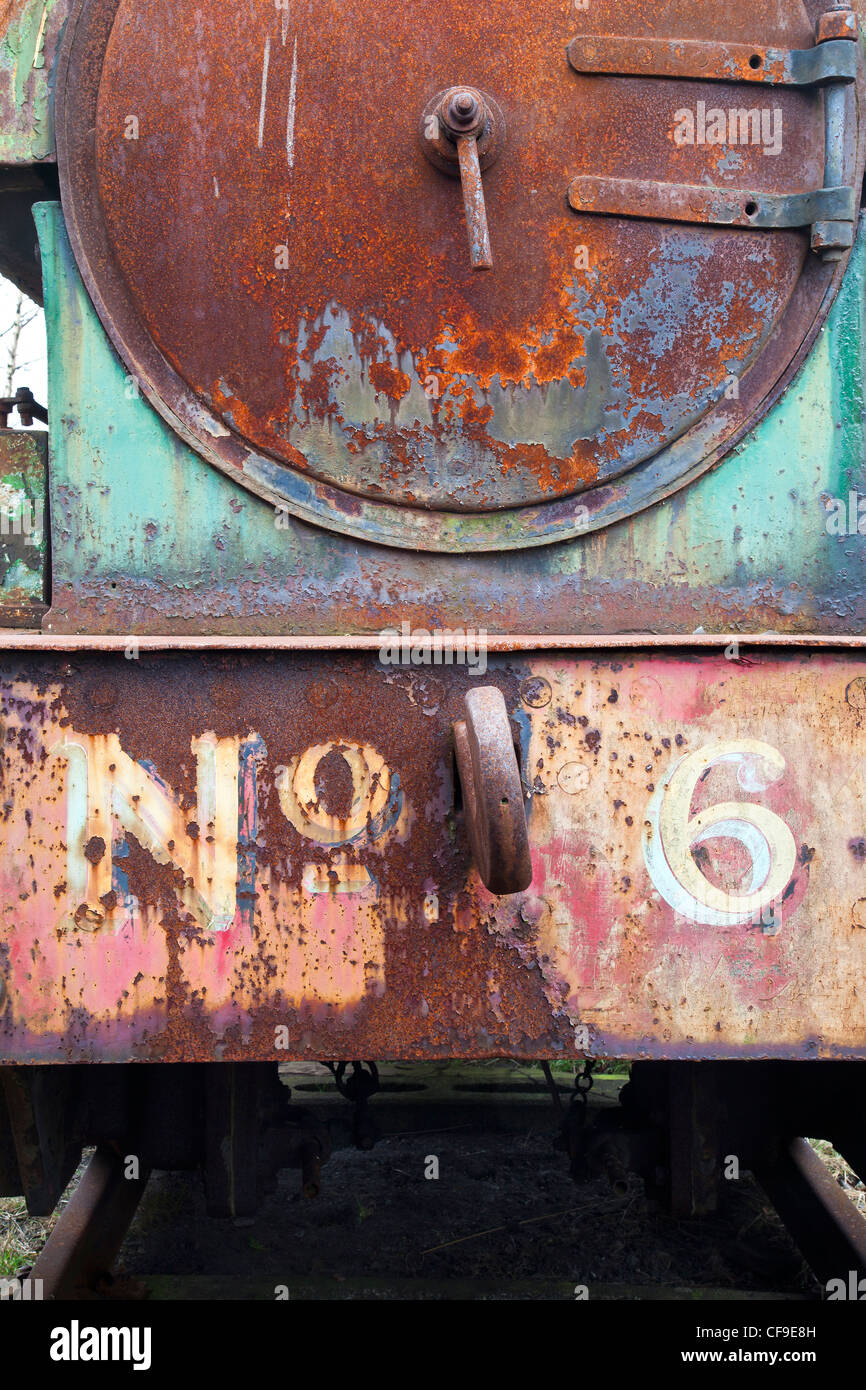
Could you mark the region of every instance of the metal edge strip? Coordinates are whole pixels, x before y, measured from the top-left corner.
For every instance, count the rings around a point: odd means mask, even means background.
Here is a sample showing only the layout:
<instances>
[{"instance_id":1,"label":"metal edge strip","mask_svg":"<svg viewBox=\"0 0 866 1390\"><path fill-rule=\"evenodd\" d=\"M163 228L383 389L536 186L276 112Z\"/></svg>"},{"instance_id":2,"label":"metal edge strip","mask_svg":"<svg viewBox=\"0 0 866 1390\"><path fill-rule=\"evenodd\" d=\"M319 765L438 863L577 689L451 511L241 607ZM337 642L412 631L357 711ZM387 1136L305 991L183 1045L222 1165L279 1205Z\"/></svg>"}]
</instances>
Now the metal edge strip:
<instances>
[{"instance_id":1,"label":"metal edge strip","mask_svg":"<svg viewBox=\"0 0 866 1390\"><path fill-rule=\"evenodd\" d=\"M126 654L133 645L138 653L231 651L241 653L318 652L372 652L405 640L416 651L477 649L480 639L487 652L592 651L649 649L671 651L716 650L732 646L772 650L783 649L866 650L866 635L851 635L755 633L631 634L534 634L518 635L486 634L481 629L423 634L421 630L409 630L403 633L396 628L373 634L322 636L223 636L106 634L57 635L0 630L0 652L40 654Z\"/></svg>"}]
</instances>

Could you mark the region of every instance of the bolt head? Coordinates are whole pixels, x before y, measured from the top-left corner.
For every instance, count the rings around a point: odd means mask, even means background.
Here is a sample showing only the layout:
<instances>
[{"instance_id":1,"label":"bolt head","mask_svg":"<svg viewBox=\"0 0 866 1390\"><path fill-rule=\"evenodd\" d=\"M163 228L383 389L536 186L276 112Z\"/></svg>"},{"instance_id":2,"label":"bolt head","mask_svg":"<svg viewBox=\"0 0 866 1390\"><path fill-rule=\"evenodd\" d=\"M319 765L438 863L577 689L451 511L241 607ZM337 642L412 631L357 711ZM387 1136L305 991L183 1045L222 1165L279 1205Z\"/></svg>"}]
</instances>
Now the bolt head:
<instances>
[{"instance_id":1,"label":"bolt head","mask_svg":"<svg viewBox=\"0 0 866 1390\"><path fill-rule=\"evenodd\" d=\"M465 88L456 88L447 93L442 106L442 119L447 129L454 135L468 134L476 130L484 123L484 109L483 102L478 94L471 89Z\"/></svg>"},{"instance_id":2,"label":"bolt head","mask_svg":"<svg viewBox=\"0 0 866 1390\"><path fill-rule=\"evenodd\" d=\"M857 18L855 12L845 5L826 12L820 16L817 28L817 43L840 39L857 40Z\"/></svg>"}]
</instances>

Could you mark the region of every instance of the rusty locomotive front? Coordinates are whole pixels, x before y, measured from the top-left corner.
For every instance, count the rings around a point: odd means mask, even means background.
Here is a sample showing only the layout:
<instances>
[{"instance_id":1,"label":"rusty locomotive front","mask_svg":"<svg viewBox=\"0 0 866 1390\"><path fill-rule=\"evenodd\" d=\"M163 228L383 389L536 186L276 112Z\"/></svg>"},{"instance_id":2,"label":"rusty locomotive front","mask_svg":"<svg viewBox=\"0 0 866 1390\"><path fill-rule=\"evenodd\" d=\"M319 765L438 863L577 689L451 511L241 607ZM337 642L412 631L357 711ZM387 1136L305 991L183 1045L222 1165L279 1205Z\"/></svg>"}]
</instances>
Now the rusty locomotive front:
<instances>
[{"instance_id":1,"label":"rusty locomotive front","mask_svg":"<svg viewBox=\"0 0 866 1390\"><path fill-rule=\"evenodd\" d=\"M779 1187L803 1158L783 1147L805 1133L826 1135L866 1179L862 1127L851 1104L866 1065L866 676L864 548L866 483L863 45L857 12L826 0L677 0L438 7L302 0L187 7L168 0L13 0L0 32L0 269L46 305L48 411L23 392L0 402L3 529L0 592L0 1193L25 1193L32 1212L52 1211L85 1145L140 1154L144 1168L202 1168L211 1213L248 1216L280 1167L297 1166L314 1192L329 1135L286 1101L281 1062L330 1062L362 1106L383 1060L628 1058L629 1104L605 1134L574 1123L566 1136L574 1168L653 1153L653 1180L680 1214L712 1210L731 1143Z\"/></svg>"}]
</instances>

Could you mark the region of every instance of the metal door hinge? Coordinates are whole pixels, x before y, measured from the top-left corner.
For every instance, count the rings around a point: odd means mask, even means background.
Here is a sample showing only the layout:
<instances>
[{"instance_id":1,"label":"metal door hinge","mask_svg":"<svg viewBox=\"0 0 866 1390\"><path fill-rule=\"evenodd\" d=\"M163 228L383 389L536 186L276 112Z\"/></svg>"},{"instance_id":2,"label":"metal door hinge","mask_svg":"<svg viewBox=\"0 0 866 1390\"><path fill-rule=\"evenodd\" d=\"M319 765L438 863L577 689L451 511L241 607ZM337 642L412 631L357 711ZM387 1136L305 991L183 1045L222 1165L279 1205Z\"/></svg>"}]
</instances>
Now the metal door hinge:
<instances>
[{"instance_id":1,"label":"metal door hinge","mask_svg":"<svg viewBox=\"0 0 866 1390\"><path fill-rule=\"evenodd\" d=\"M567 47L572 69L583 75L614 75L823 89L825 152L824 187L804 193L780 194L705 185L683 185L585 175L574 179L568 189L569 204L577 212L769 229L811 226L811 247L826 260L838 260L852 244L857 211L856 189L844 183L845 148L849 135L845 88L856 81L859 63L857 17L849 7L840 5L819 17L816 47L800 50L694 40L637 39L632 37L579 36Z\"/></svg>"},{"instance_id":2,"label":"metal door hinge","mask_svg":"<svg viewBox=\"0 0 866 1390\"><path fill-rule=\"evenodd\" d=\"M637 39L629 37L593 37L579 36L568 47L569 62L577 73L656 77L739 83L743 82L800 87L821 86L836 82L849 83L856 79L856 48L845 38L824 41L807 50L790 50L741 44L685 40ZM856 31L848 37L854 40Z\"/></svg>"}]
</instances>

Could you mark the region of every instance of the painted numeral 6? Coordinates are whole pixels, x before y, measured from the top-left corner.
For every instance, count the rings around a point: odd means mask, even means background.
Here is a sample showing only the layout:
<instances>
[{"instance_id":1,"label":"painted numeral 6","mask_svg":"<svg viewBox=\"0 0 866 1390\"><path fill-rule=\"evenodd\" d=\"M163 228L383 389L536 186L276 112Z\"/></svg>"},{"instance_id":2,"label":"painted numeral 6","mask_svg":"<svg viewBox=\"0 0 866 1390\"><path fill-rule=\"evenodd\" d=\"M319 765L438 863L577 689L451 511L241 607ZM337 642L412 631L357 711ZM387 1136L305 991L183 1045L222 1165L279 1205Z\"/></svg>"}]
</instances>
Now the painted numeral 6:
<instances>
[{"instance_id":1,"label":"painted numeral 6","mask_svg":"<svg viewBox=\"0 0 866 1390\"><path fill-rule=\"evenodd\" d=\"M759 919L763 908L781 899L796 868L796 845L790 829L777 815L758 803L722 802L690 817L692 798L699 782L711 768L727 762L738 766L737 781L745 792L760 792L779 779L785 771L785 760L777 750L762 741L745 740L714 745L687 755L672 765L647 806L644 829L644 859L653 884L665 901L685 918L701 924L718 926L735 925ZM714 886L701 871L692 854L695 847L720 837L738 841L750 856L751 867L745 891L733 893Z\"/></svg>"}]
</instances>

